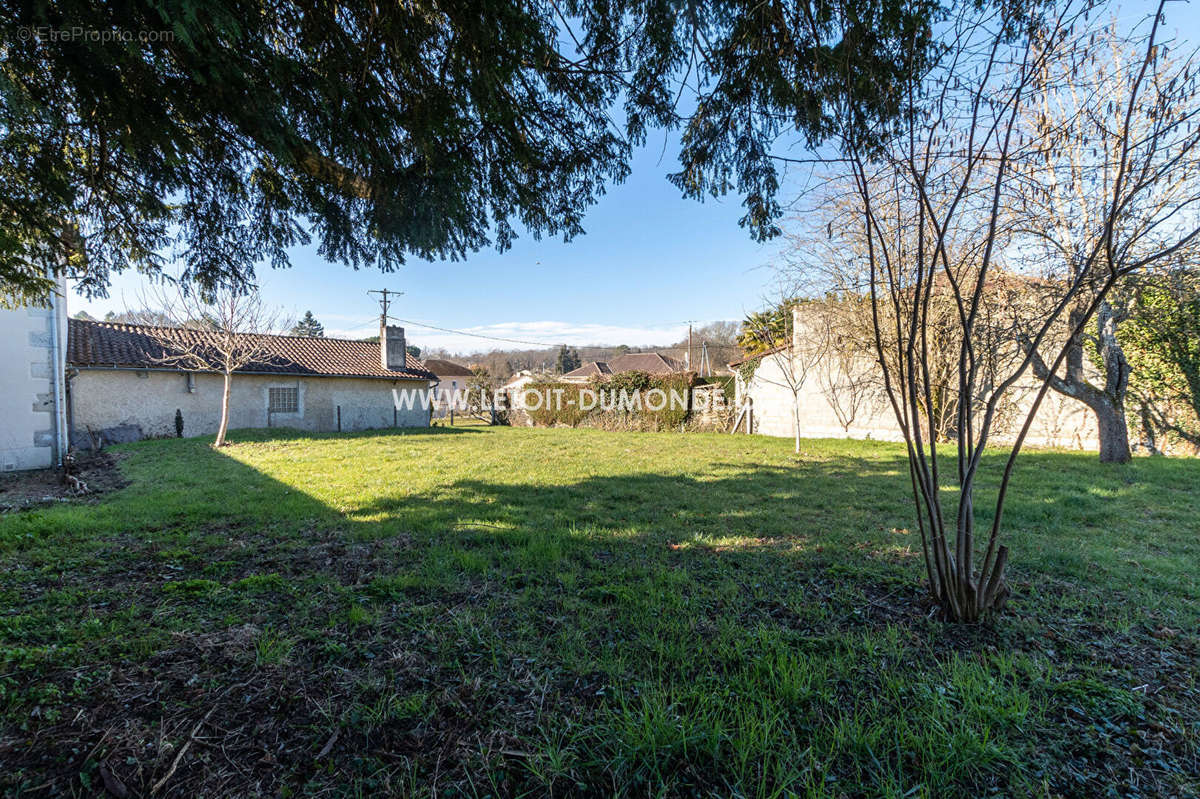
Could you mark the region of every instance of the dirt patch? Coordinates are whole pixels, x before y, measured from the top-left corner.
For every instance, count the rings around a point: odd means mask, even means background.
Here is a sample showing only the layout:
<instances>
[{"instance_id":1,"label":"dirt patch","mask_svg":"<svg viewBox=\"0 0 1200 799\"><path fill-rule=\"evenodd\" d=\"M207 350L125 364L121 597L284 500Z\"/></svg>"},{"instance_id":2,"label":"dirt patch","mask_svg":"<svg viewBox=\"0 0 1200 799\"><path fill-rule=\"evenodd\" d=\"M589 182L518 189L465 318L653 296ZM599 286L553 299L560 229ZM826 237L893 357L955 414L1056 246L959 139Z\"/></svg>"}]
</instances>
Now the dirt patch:
<instances>
[{"instance_id":1,"label":"dirt patch","mask_svg":"<svg viewBox=\"0 0 1200 799\"><path fill-rule=\"evenodd\" d=\"M0 475L0 513L23 510L40 505L66 501L88 500L128 485L117 465L119 458L110 453L102 451L97 453L78 455L70 469L45 469Z\"/></svg>"}]
</instances>

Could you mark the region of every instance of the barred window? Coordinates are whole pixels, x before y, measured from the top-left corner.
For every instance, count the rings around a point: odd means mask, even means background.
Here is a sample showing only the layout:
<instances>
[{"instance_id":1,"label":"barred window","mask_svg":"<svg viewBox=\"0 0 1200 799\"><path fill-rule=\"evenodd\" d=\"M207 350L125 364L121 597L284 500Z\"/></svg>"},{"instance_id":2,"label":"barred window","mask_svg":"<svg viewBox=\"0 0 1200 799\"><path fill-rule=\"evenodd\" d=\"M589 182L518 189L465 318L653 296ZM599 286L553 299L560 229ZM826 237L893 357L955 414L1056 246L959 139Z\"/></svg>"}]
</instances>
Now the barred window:
<instances>
[{"instance_id":1,"label":"barred window","mask_svg":"<svg viewBox=\"0 0 1200 799\"><path fill-rule=\"evenodd\" d=\"M268 396L269 404L268 411L272 413L298 413L298 388L292 387L270 387Z\"/></svg>"}]
</instances>

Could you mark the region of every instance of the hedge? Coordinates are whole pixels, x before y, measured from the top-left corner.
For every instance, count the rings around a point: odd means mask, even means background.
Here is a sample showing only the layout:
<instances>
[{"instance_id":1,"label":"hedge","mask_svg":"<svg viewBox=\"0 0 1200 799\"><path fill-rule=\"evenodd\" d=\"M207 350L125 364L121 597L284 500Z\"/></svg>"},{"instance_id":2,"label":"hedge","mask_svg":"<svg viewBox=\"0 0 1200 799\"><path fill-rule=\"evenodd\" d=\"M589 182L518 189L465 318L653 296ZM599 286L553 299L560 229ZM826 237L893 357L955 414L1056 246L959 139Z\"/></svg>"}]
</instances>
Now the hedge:
<instances>
[{"instance_id":1,"label":"hedge","mask_svg":"<svg viewBox=\"0 0 1200 799\"><path fill-rule=\"evenodd\" d=\"M531 383L525 389L526 412L535 425L548 427L557 425L575 427L582 425L608 428L615 427L656 430L676 430L687 421L690 411L690 390L696 380L693 373L657 376L642 372L621 372L602 380L581 384L550 381ZM656 393L648 398L647 394L661 390L661 397ZM683 403L673 402L673 398L683 398ZM662 406L653 410L647 405Z\"/></svg>"}]
</instances>

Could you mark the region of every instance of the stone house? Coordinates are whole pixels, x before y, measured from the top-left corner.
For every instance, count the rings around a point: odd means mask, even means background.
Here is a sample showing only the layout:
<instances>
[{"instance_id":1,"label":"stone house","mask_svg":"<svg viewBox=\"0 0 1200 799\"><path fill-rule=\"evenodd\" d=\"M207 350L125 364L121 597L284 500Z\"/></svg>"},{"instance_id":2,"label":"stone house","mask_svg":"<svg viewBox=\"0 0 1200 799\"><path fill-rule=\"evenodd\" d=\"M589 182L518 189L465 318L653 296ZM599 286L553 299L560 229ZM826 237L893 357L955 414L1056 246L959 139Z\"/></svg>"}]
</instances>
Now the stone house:
<instances>
[{"instance_id":1,"label":"stone house","mask_svg":"<svg viewBox=\"0 0 1200 799\"><path fill-rule=\"evenodd\" d=\"M583 384L609 376L613 373L607 362L599 361L590 361L575 369L562 375L559 379L561 382Z\"/></svg>"},{"instance_id":2,"label":"stone house","mask_svg":"<svg viewBox=\"0 0 1200 799\"><path fill-rule=\"evenodd\" d=\"M606 362L610 373L617 373L635 371L645 372L652 375L663 375L681 373L687 371L685 364L673 357L656 352L643 352L639 353L627 353L613 357Z\"/></svg>"},{"instance_id":3,"label":"stone house","mask_svg":"<svg viewBox=\"0 0 1200 799\"><path fill-rule=\"evenodd\" d=\"M656 352L628 353L616 356L607 361L590 361L571 371L562 375L557 379L567 383L585 384L597 380L601 380L614 374L633 371L646 373L657 376L682 373L687 371L684 363L668 355Z\"/></svg>"},{"instance_id":4,"label":"stone house","mask_svg":"<svg viewBox=\"0 0 1200 799\"><path fill-rule=\"evenodd\" d=\"M755 434L794 438L798 415L801 438L854 438L899 441L904 440L887 397L876 387L850 389L840 372L847 362L843 359L835 365L830 358L803 367L794 354L804 351L804 338L808 333L801 306L793 307L792 342L756 356L756 366L745 359L728 364L735 374L735 409L751 404ZM1034 446L1098 450L1099 444L1095 418L1083 404L1050 391L1043 400L1025 443ZM1016 436L1018 419L1024 418L1038 386L1031 377L1010 389L1010 411L994 425L993 440L996 444L1010 443ZM877 367L871 352L851 360L851 368L861 375L873 374Z\"/></svg>"},{"instance_id":5,"label":"stone house","mask_svg":"<svg viewBox=\"0 0 1200 799\"><path fill-rule=\"evenodd\" d=\"M430 425L432 383L437 377L406 352L404 328L382 325L379 342L290 336L255 335L253 344L260 355L246 367L235 371L231 386L230 429L286 427L312 431L349 431L393 427L422 427ZM203 345L203 331L70 319L68 325L66 368L71 444L83 450L99 444L175 435L176 410L182 415L185 436L214 435L219 424L223 376L217 372L197 372L173 366L164 357L174 347Z\"/></svg>"},{"instance_id":6,"label":"stone house","mask_svg":"<svg viewBox=\"0 0 1200 799\"><path fill-rule=\"evenodd\" d=\"M433 403L433 412L434 418L440 418L449 412L450 406L456 397L464 396L473 374L470 368L445 359L426 359L423 363L424 368L435 375L437 380Z\"/></svg>"}]
</instances>

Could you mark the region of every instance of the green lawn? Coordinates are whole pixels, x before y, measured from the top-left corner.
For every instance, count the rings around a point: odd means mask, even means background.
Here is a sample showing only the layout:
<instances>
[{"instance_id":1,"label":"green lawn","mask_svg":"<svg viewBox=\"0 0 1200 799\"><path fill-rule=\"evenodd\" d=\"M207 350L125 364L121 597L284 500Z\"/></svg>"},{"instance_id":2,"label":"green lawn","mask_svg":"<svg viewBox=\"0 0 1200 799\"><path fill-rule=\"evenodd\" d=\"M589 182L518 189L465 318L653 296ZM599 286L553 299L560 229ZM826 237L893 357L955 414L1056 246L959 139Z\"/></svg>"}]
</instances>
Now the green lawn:
<instances>
[{"instance_id":1,"label":"green lawn","mask_svg":"<svg viewBox=\"0 0 1200 799\"><path fill-rule=\"evenodd\" d=\"M1200 792L1200 460L1139 459L1125 467L1103 467L1088 454L1032 453L1023 457L1007 514L1014 596L1003 618L964 628L936 621L922 594L923 573L901 448L871 442L809 441L797 457L788 441L751 437L469 427L340 437L234 435L239 444L217 453L200 440L155 441L118 448L128 487L91 502L58 505L0 516L0 786L9 795L118 793L190 796L272 795L987 796L1197 796Z\"/></svg>"}]
</instances>

